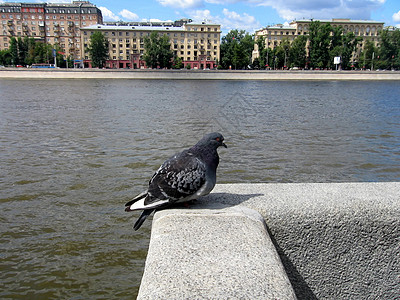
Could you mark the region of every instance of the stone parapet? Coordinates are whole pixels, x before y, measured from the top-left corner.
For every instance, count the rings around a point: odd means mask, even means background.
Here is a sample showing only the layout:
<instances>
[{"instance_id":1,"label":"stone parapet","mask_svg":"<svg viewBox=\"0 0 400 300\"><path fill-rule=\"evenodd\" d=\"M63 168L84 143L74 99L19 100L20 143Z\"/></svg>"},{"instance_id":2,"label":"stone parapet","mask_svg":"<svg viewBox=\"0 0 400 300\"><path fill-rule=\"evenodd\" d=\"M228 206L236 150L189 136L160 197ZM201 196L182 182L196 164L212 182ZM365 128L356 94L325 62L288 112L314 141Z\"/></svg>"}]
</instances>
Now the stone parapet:
<instances>
[{"instance_id":1,"label":"stone parapet","mask_svg":"<svg viewBox=\"0 0 400 300\"><path fill-rule=\"evenodd\" d=\"M138 299L295 299L394 299L399 296L400 283L400 252L399 248L400 226L400 182L385 183L323 183L273 184L218 184L211 194L200 199L189 209L170 209L157 212L154 218L149 250Z\"/></svg>"},{"instance_id":2,"label":"stone parapet","mask_svg":"<svg viewBox=\"0 0 400 300\"><path fill-rule=\"evenodd\" d=\"M40 69L28 69L4 68L0 70L0 78L37 79L148 79L161 80L165 79L172 80L400 80L400 72L384 71L380 72L376 71L280 71L255 71L245 70L241 71L231 70L150 70L134 70L112 69L105 70L93 69L50 69L46 70Z\"/></svg>"}]
</instances>

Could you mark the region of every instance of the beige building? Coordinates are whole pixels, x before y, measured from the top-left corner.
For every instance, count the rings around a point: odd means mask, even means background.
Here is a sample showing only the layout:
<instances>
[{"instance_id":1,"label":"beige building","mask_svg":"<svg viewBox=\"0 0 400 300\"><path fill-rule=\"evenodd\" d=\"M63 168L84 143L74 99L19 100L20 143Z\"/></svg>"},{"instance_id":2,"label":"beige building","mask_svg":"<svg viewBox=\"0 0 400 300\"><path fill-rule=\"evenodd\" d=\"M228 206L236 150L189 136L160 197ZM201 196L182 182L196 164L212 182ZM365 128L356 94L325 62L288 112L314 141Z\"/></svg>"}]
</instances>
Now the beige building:
<instances>
[{"instance_id":1,"label":"beige building","mask_svg":"<svg viewBox=\"0 0 400 300\"><path fill-rule=\"evenodd\" d=\"M150 36L151 32L157 32L160 34L166 34L169 38L174 54L182 59L185 67L188 65L193 69L215 68L220 58L220 25L203 22L201 23L194 23L188 19L184 19L173 22L151 22L107 23L103 25L98 24L82 28L81 33L82 42L81 47L81 52L84 53L85 66L90 66L90 58L86 50L90 43L90 36L95 32L102 32L109 42L109 60L107 63L107 68L145 68L145 63L142 57L145 51L144 46L144 38Z\"/></svg>"},{"instance_id":2,"label":"beige building","mask_svg":"<svg viewBox=\"0 0 400 300\"><path fill-rule=\"evenodd\" d=\"M291 43L297 36L304 35L308 35L309 27L312 21L312 20L297 20L290 23L288 27L280 24L272 26L269 26L255 32L255 39L264 38L266 46L272 49L279 45L282 41L288 39ZM358 20L342 19L333 19L331 20L314 20L315 21L319 21L323 24L330 23L333 27L337 27L341 26L344 30L344 33L350 32L354 32L356 36L364 38L360 44L358 51L362 50L367 40L370 40L378 44L378 32L383 29L384 22ZM253 60L259 57L258 46L256 43L253 52Z\"/></svg>"},{"instance_id":3,"label":"beige building","mask_svg":"<svg viewBox=\"0 0 400 300\"><path fill-rule=\"evenodd\" d=\"M8 49L9 43L11 37L32 37L36 40L51 44L59 44L61 48L67 56L77 60L81 59L81 37L80 28L103 22L101 11L94 5L87 1L74 1L71 3L61 3L57 4L53 3L0 3L0 50Z\"/></svg>"}]
</instances>

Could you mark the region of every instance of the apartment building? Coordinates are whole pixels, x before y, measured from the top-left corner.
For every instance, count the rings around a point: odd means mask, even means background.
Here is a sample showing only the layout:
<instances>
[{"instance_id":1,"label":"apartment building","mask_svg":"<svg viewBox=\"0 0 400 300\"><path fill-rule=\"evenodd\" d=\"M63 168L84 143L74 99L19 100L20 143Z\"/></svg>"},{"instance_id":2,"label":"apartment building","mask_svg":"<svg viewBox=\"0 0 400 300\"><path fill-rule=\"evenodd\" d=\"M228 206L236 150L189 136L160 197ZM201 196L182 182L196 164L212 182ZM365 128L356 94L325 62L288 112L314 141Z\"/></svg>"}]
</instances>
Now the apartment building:
<instances>
[{"instance_id":1,"label":"apartment building","mask_svg":"<svg viewBox=\"0 0 400 300\"><path fill-rule=\"evenodd\" d=\"M81 35L80 28L96 24L101 24L103 20L101 11L94 5L87 1L74 1L71 3L0 3L0 50L7 49L11 37L32 37L36 40L51 44L59 44L67 56L69 56L76 60L82 59L81 54Z\"/></svg>"},{"instance_id":2,"label":"apartment building","mask_svg":"<svg viewBox=\"0 0 400 300\"><path fill-rule=\"evenodd\" d=\"M193 69L215 68L220 58L220 25L205 22L199 23L195 23L188 19L183 19L173 22L138 22L122 23L124 22L99 24L85 27L81 29L82 42L81 47L81 51L84 55L85 66L90 66L90 58L86 50L90 43L90 36L95 32L101 31L109 42L109 59L107 62L107 68L145 68L145 63L142 57L145 51L144 46L144 38L149 36L153 32L157 32L162 35L168 35L174 55L181 58L185 67L188 65Z\"/></svg>"},{"instance_id":3,"label":"apartment building","mask_svg":"<svg viewBox=\"0 0 400 300\"><path fill-rule=\"evenodd\" d=\"M308 35L310 23L314 20L309 19L304 20L296 20L292 22L287 26L280 24L264 28L255 32L255 39L264 38L266 46L273 49L279 45L282 41L288 39L291 43L297 36L304 35ZM359 20L341 19L334 19L330 20L315 20L313 21L318 21L322 24L330 24L334 27L342 26L344 33L353 32L356 36L364 38L359 45L358 51L362 50L367 40L370 40L377 44L379 31L383 29L384 22ZM259 57L258 46L256 43L253 52L253 60Z\"/></svg>"}]
</instances>

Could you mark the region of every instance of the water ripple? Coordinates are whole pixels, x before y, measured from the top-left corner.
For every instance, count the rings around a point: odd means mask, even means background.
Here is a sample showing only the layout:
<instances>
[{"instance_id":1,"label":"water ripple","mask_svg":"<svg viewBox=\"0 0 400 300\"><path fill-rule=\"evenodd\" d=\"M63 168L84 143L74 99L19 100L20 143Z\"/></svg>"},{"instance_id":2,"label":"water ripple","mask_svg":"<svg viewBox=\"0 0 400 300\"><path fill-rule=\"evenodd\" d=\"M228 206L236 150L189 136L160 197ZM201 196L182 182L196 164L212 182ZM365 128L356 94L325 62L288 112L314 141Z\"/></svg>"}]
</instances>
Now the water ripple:
<instances>
[{"instance_id":1,"label":"water ripple","mask_svg":"<svg viewBox=\"0 0 400 300\"><path fill-rule=\"evenodd\" d=\"M64 80L0 80L0 205L0 256L2 267L0 278L0 298L67 298L82 299L105 298L131 299L135 297L140 281L147 249L151 222L146 222L140 232L133 232L132 223L139 213L127 214L123 211L124 202L143 190L152 174L165 159L193 144L204 134L211 131L222 131L229 149L220 149L221 162L218 171L218 183L251 182L334 182L357 181L400 181L400 107L398 82L328 82L206 81Z\"/></svg>"}]
</instances>

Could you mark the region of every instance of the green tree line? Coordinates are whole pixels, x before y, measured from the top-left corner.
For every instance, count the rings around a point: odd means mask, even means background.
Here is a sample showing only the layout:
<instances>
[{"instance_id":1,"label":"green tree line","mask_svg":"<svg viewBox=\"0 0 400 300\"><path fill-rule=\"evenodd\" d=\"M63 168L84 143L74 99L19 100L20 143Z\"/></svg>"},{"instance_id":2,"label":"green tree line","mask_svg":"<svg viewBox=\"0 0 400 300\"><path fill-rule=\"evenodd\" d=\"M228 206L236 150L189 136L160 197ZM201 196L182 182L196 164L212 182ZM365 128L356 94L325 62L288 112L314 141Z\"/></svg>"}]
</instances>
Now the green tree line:
<instances>
[{"instance_id":1,"label":"green tree line","mask_svg":"<svg viewBox=\"0 0 400 300\"><path fill-rule=\"evenodd\" d=\"M230 68L237 69L251 68L260 69L268 68L279 69L296 67L301 68L306 68L335 69L334 57L340 56L342 69L362 68L371 69L400 69L400 30L382 30L379 34L379 42L377 47L372 41L367 40L362 52L356 53L357 47L361 42L363 38L357 36L352 32L344 32L343 27L334 27L329 24L322 24L318 21L313 21L310 25L308 35L298 36L291 42L287 39L282 40L280 44L273 49L266 46L264 38L260 38L255 41L253 36L242 30L232 30L225 36L221 39L221 59L220 68L226 69ZM259 57L252 62L252 52L254 48L254 44L258 45ZM358 57L353 55L358 53Z\"/></svg>"},{"instance_id":2,"label":"green tree line","mask_svg":"<svg viewBox=\"0 0 400 300\"><path fill-rule=\"evenodd\" d=\"M35 41L33 37L16 38L11 36L9 49L1 50L0 53L0 65L14 66L17 65L29 65L43 63L51 64L54 63L53 49L56 49L56 54L57 66L65 67L67 62L71 66L73 65L73 61L69 58L66 63L64 59L61 48L57 45L53 45L44 43L39 41Z\"/></svg>"}]
</instances>

